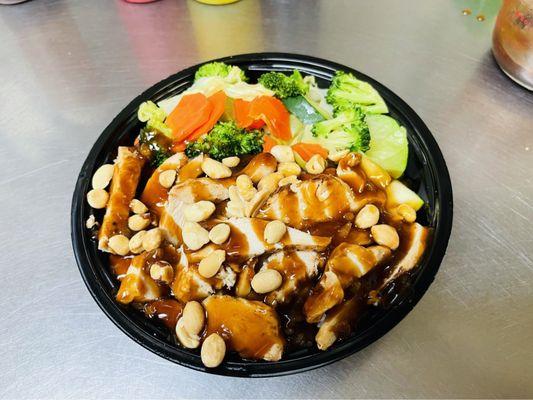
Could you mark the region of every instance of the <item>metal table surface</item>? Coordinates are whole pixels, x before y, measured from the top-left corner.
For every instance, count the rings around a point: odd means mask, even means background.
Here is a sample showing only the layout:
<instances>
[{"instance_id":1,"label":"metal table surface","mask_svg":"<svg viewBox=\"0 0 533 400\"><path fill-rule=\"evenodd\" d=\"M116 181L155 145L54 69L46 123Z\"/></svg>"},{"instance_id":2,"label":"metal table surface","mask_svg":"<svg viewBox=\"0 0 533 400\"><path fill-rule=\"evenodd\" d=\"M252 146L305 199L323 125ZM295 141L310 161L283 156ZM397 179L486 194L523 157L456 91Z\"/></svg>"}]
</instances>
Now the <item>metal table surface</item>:
<instances>
[{"instance_id":1,"label":"metal table surface","mask_svg":"<svg viewBox=\"0 0 533 400\"><path fill-rule=\"evenodd\" d=\"M496 66L490 54L490 35L498 3L484 2L486 22L475 21L476 9L480 3L473 0L274 1L245 0L229 6L214 7L183 0L165 0L147 5L134 5L115 0L36 0L14 6L0 6L0 237L1 268L0 291L5 309L0 315L0 398L53 398L279 397L533 397L533 230L530 222L533 218L533 94L512 83ZM169 363L131 341L102 313L85 288L75 264L70 242L70 203L76 177L91 146L105 126L138 93L168 75L190 65L219 56L258 51L281 51L308 54L347 64L376 78L405 99L427 123L440 145L449 166L455 195L455 223L448 250L435 282L415 309L385 337L357 354L324 368L293 376L259 380L218 377L196 372ZM460 11L470 5L474 13L464 17Z\"/></svg>"}]
</instances>

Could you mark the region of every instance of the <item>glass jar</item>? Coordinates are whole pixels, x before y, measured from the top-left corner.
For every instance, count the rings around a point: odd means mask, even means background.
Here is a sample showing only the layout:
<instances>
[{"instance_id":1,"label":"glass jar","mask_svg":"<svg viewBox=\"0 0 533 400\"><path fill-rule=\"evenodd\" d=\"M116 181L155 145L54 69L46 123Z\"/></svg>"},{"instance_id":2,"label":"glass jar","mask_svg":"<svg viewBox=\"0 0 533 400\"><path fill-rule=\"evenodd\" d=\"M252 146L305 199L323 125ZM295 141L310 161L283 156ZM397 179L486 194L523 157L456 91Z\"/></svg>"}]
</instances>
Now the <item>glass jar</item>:
<instances>
[{"instance_id":1,"label":"glass jar","mask_svg":"<svg viewBox=\"0 0 533 400\"><path fill-rule=\"evenodd\" d=\"M493 45L492 49L494 57L501 68L510 78L530 90L533 90L533 0L504 0L501 8L497 17L493 33Z\"/></svg>"}]
</instances>

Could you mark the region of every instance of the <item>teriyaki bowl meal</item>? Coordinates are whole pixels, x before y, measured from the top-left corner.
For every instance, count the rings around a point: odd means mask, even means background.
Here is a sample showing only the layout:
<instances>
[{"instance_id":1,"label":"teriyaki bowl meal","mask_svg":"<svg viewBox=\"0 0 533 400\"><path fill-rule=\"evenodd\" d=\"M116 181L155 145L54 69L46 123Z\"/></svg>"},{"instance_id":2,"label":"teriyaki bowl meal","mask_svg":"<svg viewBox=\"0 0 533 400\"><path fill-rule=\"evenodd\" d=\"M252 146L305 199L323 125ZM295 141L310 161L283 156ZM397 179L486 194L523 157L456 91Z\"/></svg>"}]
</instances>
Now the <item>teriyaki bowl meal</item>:
<instances>
[{"instance_id":1,"label":"teriyaki bowl meal","mask_svg":"<svg viewBox=\"0 0 533 400\"><path fill-rule=\"evenodd\" d=\"M158 101L144 100L135 110L141 127L131 141L107 150L113 155L109 162L96 165L83 199L90 208L84 227L98 250L108 261L108 272L117 285L112 294L117 305L167 331L167 346L190 353L199 369L222 369L228 358L246 363L281 363L291 354L309 350L323 354L357 334L362 322L378 310L388 309L398 301L427 254L434 233L426 214L429 206L404 177L409 158L408 130L390 114L387 103L374 86L349 71L337 70L328 85L320 88L315 77L297 70L263 71L252 81L245 69L218 60L198 67L191 85L179 93Z\"/></svg>"}]
</instances>

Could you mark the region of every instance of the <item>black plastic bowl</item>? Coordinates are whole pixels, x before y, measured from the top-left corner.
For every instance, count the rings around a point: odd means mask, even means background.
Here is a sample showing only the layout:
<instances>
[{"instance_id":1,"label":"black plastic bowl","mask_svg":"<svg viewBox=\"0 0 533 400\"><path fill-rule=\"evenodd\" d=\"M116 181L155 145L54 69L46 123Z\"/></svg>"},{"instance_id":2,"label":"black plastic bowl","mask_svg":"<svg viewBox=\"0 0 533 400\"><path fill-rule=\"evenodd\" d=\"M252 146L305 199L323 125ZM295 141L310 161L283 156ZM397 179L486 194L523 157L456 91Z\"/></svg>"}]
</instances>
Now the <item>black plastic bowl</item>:
<instances>
[{"instance_id":1,"label":"black plastic bowl","mask_svg":"<svg viewBox=\"0 0 533 400\"><path fill-rule=\"evenodd\" d=\"M356 352L372 343L394 327L418 302L433 280L445 253L452 225L452 188L447 168L439 147L425 124L409 106L391 91L371 78L348 67L321 59L300 55L277 53L259 53L234 56L218 60L242 67L253 80L264 71L289 71L296 68L306 75L314 75L320 87L326 87L336 70L350 71L360 78L371 83L380 93L388 104L391 115L407 128L410 152L408 166L404 177L426 202L427 206L419 216L419 220L432 228L431 240L420 266L410 278L409 290L404 291L387 309L376 308L351 337L333 345L328 351L320 351L315 348L305 349L285 354L282 360L277 362L256 362L243 360L235 355L229 355L220 367L208 370L202 365L198 351L191 351L178 347L167 329L148 319L131 307L121 305L113 299L119 284L110 271L106 255L98 251L96 242L91 237L91 232L85 228L85 222L92 212L85 199L94 171L103 163L110 162L115 158L118 145L131 145L141 126L136 116L138 106L145 100L159 101L181 92L191 85L197 65L177 73L158 83L133 100L105 129L92 148L80 172L73 197L71 223L73 248L80 272L90 292L105 314L128 336L149 350L169 360L192 369L223 375L250 377L275 376L305 371L329 364Z\"/></svg>"}]
</instances>

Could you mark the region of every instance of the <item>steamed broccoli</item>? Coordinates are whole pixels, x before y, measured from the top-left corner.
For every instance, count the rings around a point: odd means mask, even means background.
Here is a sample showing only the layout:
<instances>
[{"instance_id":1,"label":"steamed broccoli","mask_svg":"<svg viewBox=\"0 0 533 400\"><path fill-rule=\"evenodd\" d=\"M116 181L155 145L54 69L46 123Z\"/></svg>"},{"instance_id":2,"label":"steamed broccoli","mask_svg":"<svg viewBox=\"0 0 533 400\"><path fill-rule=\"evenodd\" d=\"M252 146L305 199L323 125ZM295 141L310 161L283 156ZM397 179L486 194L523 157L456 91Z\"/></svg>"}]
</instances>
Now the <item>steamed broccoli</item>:
<instances>
[{"instance_id":1,"label":"steamed broccoli","mask_svg":"<svg viewBox=\"0 0 533 400\"><path fill-rule=\"evenodd\" d=\"M237 80L246 81L247 79L243 71L239 68L235 66L228 65L222 62L211 62L203 65L196 71L195 76L195 80L204 77L213 77L217 76L223 78L225 78L232 73L236 75Z\"/></svg>"},{"instance_id":2,"label":"steamed broccoli","mask_svg":"<svg viewBox=\"0 0 533 400\"><path fill-rule=\"evenodd\" d=\"M301 140L303 142L308 142L320 144L328 150L333 152L345 149L352 151L360 151L364 152L369 149L370 137L368 126L366 122L364 113L358 108L353 108L339 111L333 119L318 122L313 125L310 133L305 133Z\"/></svg>"},{"instance_id":3,"label":"steamed broccoli","mask_svg":"<svg viewBox=\"0 0 533 400\"><path fill-rule=\"evenodd\" d=\"M239 156L247 154L255 154L261 152L263 143L262 133L256 130L252 131L247 131L237 127L235 123L231 121L229 122L219 122L214 127L207 135L194 142L188 143L185 152L188 157L194 157L202 153L209 155L211 158L219 160L232 156Z\"/></svg>"},{"instance_id":4,"label":"steamed broccoli","mask_svg":"<svg viewBox=\"0 0 533 400\"><path fill-rule=\"evenodd\" d=\"M384 101L377 91L368 83L357 79L353 74L341 71L337 71L328 90L326 98L327 102L333 106L336 111L357 106L367 113L375 114L388 113L388 108Z\"/></svg>"},{"instance_id":5,"label":"steamed broccoli","mask_svg":"<svg viewBox=\"0 0 533 400\"><path fill-rule=\"evenodd\" d=\"M304 81L302 76L298 70L294 70L292 75L288 76L279 72L268 72L261 75L258 81L260 83L267 88L275 92L276 97L281 99L306 94L308 90L308 86Z\"/></svg>"}]
</instances>

